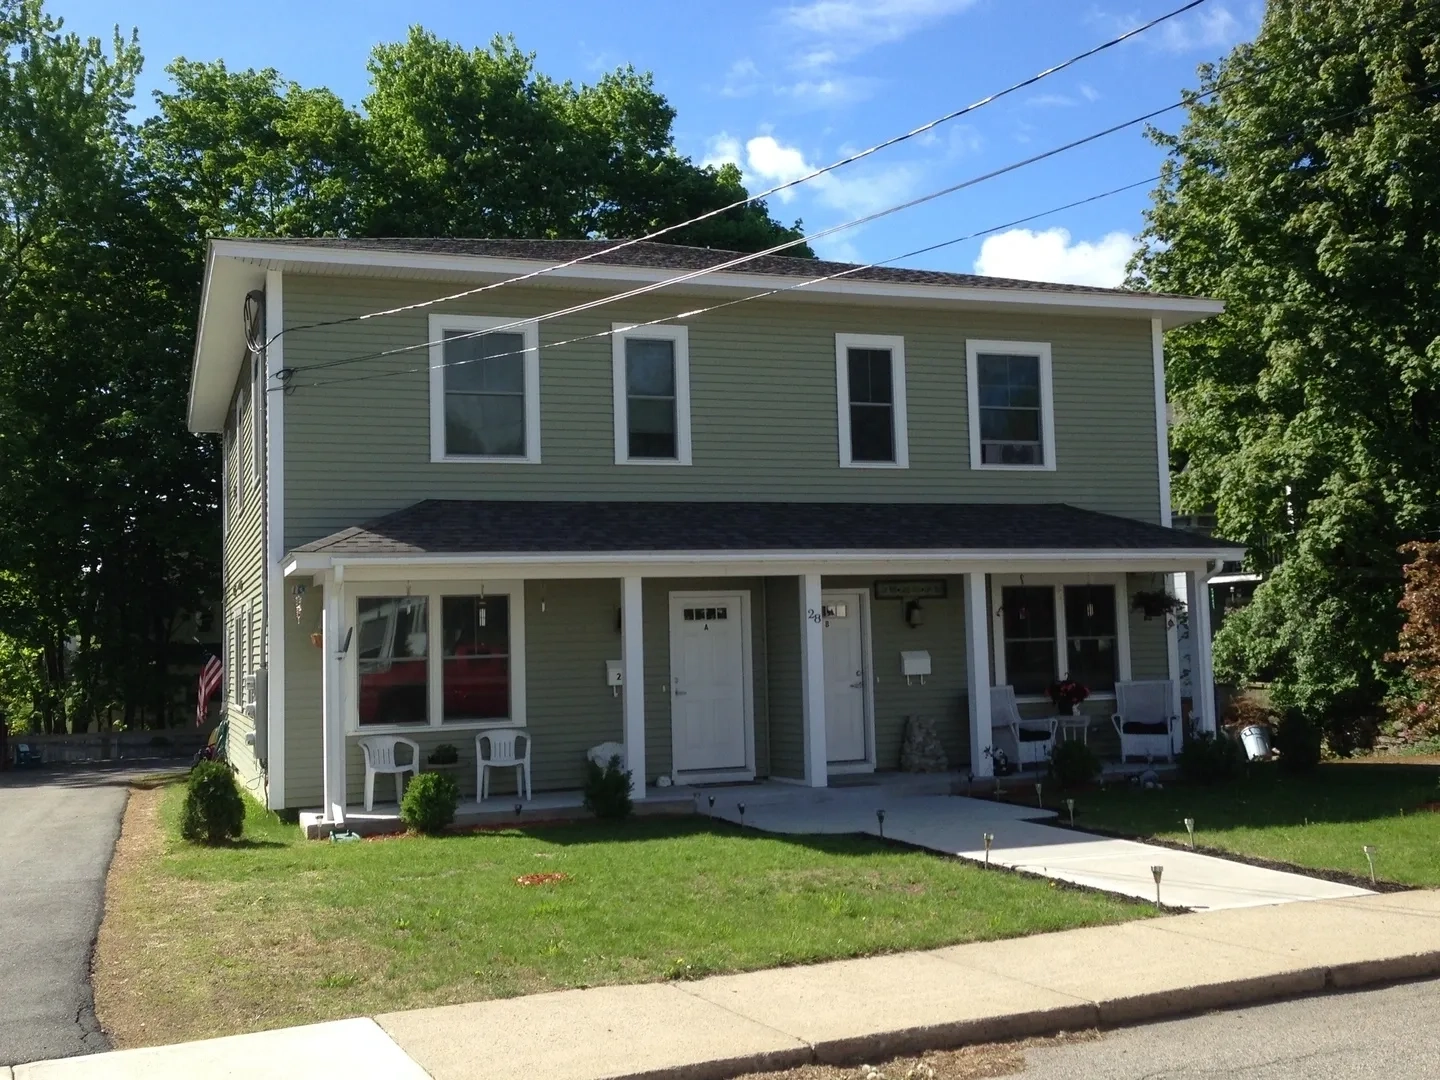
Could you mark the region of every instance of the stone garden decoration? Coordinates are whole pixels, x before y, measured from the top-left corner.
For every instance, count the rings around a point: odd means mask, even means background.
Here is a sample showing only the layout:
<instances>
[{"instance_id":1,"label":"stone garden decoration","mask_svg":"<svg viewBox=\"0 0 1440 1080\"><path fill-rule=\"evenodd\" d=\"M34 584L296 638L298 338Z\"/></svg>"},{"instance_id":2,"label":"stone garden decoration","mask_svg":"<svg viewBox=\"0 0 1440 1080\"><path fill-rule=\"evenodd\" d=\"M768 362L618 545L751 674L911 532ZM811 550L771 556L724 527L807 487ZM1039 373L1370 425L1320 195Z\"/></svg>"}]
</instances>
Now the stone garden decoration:
<instances>
[{"instance_id":1,"label":"stone garden decoration","mask_svg":"<svg viewBox=\"0 0 1440 1080\"><path fill-rule=\"evenodd\" d=\"M901 771L920 773L948 771L948 760L933 722L922 716L908 717L900 758Z\"/></svg>"}]
</instances>

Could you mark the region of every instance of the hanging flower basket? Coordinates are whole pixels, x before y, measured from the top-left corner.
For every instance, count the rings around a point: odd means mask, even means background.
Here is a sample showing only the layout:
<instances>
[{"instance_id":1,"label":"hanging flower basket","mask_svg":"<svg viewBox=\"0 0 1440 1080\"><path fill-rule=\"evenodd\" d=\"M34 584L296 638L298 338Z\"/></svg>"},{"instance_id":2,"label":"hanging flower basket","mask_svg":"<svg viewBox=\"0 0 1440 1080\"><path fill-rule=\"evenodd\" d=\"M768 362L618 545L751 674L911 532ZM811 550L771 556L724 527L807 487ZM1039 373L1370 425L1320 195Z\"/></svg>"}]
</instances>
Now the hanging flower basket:
<instances>
[{"instance_id":1,"label":"hanging flower basket","mask_svg":"<svg viewBox=\"0 0 1440 1080\"><path fill-rule=\"evenodd\" d=\"M1146 620L1165 617L1175 612L1183 610L1186 606L1184 601L1163 591L1155 590L1151 591L1138 591L1132 595L1132 609L1143 614Z\"/></svg>"}]
</instances>

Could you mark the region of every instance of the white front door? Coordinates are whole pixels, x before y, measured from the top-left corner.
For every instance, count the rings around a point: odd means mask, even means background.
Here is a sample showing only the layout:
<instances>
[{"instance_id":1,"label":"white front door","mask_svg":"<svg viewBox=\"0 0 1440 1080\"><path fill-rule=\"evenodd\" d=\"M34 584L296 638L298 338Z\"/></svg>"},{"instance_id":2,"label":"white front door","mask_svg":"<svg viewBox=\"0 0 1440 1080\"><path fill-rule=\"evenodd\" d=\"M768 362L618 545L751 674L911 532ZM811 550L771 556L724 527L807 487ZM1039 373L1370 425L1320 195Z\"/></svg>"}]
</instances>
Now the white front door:
<instances>
[{"instance_id":1,"label":"white front door","mask_svg":"<svg viewBox=\"0 0 1440 1080\"><path fill-rule=\"evenodd\" d=\"M671 593L670 620L673 769L677 775L754 770L750 750L750 708L746 649L748 608L743 593Z\"/></svg>"},{"instance_id":2,"label":"white front door","mask_svg":"<svg viewBox=\"0 0 1440 1080\"><path fill-rule=\"evenodd\" d=\"M831 764L852 764L865 762L868 756L866 680L862 594L858 592L825 592L822 597L826 736L827 758Z\"/></svg>"}]
</instances>

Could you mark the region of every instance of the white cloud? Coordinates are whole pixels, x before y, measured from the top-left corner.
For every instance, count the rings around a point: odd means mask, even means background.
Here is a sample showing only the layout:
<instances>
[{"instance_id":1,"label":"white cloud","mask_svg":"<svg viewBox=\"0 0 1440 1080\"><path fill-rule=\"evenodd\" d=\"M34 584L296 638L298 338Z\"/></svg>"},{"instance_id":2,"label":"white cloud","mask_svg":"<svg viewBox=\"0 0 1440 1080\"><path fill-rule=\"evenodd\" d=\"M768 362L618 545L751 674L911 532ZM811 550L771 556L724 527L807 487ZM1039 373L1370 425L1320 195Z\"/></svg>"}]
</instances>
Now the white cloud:
<instances>
[{"instance_id":1,"label":"white cloud","mask_svg":"<svg viewBox=\"0 0 1440 1080\"><path fill-rule=\"evenodd\" d=\"M802 190L812 195L820 205L853 217L862 216L901 201L913 190L916 178L912 169L904 165L894 165L879 169L868 169L862 165L854 165L818 176L799 187L786 189L775 196L782 202L790 202ZM767 189L812 173L816 167L799 148L782 143L771 134L755 136L746 142L743 167L747 181L753 189Z\"/></svg>"},{"instance_id":2,"label":"white cloud","mask_svg":"<svg viewBox=\"0 0 1440 1080\"><path fill-rule=\"evenodd\" d=\"M974 263L974 271L981 275L1115 288L1123 282L1127 263L1137 246L1134 238L1125 232L1111 232L1095 242L1083 241L1073 242L1068 229L1057 227L1038 232L1027 229L1014 229L985 239Z\"/></svg>"},{"instance_id":3,"label":"white cloud","mask_svg":"<svg viewBox=\"0 0 1440 1080\"><path fill-rule=\"evenodd\" d=\"M727 72L721 91L722 96L736 98L749 96L755 92L760 82L760 72L756 64L749 58L744 58L733 63Z\"/></svg>"},{"instance_id":4,"label":"white cloud","mask_svg":"<svg viewBox=\"0 0 1440 1080\"><path fill-rule=\"evenodd\" d=\"M1251 4L1243 19L1237 16L1229 5L1221 3L1169 20L1129 41L1145 43L1151 48L1173 53L1216 52L1225 51L1254 34L1260 20L1260 14L1255 5ZM1118 32L1134 29L1146 21L1134 13L1119 14L1096 12L1093 17L1100 22L1109 24Z\"/></svg>"},{"instance_id":5,"label":"white cloud","mask_svg":"<svg viewBox=\"0 0 1440 1080\"><path fill-rule=\"evenodd\" d=\"M788 99L795 105L805 109L835 107L860 102L872 96L881 81L872 77L833 75L817 79L803 79L791 84L775 87L777 94Z\"/></svg>"},{"instance_id":6,"label":"white cloud","mask_svg":"<svg viewBox=\"0 0 1440 1080\"><path fill-rule=\"evenodd\" d=\"M1078 84L1080 92L1087 102L1095 102L1101 97L1100 93L1094 87L1087 83Z\"/></svg>"},{"instance_id":7,"label":"white cloud","mask_svg":"<svg viewBox=\"0 0 1440 1080\"><path fill-rule=\"evenodd\" d=\"M837 54L853 57L875 46L901 40L922 27L971 6L976 0L814 0L786 9L782 17L784 23L797 31L821 40Z\"/></svg>"}]
</instances>

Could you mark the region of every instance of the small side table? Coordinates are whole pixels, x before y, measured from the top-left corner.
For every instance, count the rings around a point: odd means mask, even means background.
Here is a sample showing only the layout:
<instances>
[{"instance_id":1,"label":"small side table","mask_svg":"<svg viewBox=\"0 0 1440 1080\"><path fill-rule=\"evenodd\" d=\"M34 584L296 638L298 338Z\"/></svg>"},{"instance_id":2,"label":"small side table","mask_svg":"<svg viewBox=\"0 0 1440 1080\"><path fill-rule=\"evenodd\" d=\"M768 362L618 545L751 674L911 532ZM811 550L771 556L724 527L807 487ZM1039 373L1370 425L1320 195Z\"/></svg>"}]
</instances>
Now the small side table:
<instances>
[{"instance_id":1,"label":"small side table","mask_svg":"<svg viewBox=\"0 0 1440 1080\"><path fill-rule=\"evenodd\" d=\"M1071 741L1077 739L1088 746L1088 732L1091 716L1084 714L1056 716L1059 727L1061 741Z\"/></svg>"}]
</instances>

